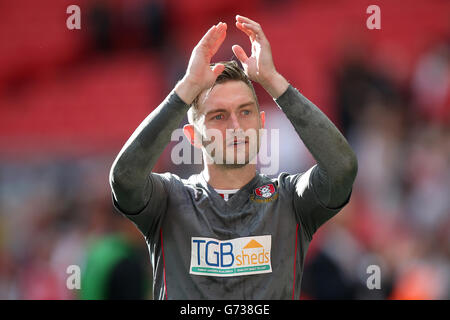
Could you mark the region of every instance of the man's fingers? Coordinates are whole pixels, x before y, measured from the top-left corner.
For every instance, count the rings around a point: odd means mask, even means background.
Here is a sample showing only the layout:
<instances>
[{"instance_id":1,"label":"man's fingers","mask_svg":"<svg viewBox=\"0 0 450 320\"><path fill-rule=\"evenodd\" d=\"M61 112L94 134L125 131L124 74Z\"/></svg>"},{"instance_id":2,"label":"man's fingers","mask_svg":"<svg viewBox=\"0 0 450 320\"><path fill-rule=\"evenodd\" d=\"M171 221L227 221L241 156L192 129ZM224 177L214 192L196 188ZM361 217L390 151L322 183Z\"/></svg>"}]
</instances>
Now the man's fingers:
<instances>
[{"instance_id":1,"label":"man's fingers","mask_svg":"<svg viewBox=\"0 0 450 320\"><path fill-rule=\"evenodd\" d=\"M260 24L246 17L245 17L238 15L236 17L236 25L237 27L248 35L249 35L251 41L264 39L265 37L262 28Z\"/></svg>"},{"instance_id":2,"label":"man's fingers","mask_svg":"<svg viewBox=\"0 0 450 320\"><path fill-rule=\"evenodd\" d=\"M233 45L232 48L232 50L237 58L243 63L248 60L248 57L243 49L243 48L238 45Z\"/></svg>"},{"instance_id":3,"label":"man's fingers","mask_svg":"<svg viewBox=\"0 0 450 320\"><path fill-rule=\"evenodd\" d=\"M214 46L219 38L222 37L225 32L227 27L225 23L220 22L216 25L212 26L201 39L198 45L201 46L205 46L211 48Z\"/></svg>"},{"instance_id":4,"label":"man's fingers","mask_svg":"<svg viewBox=\"0 0 450 320\"><path fill-rule=\"evenodd\" d=\"M220 75L223 71L225 69L225 65L221 64L218 64L214 66L212 70L216 76L216 77Z\"/></svg>"},{"instance_id":5,"label":"man's fingers","mask_svg":"<svg viewBox=\"0 0 450 320\"><path fill-rule=\"evenodd\" d=\"M253 32L255 40L261 40L265 38L265 36L263 32L261 27L253 24L243 23L243 27L246 28L252 32Z\"/></svg>"},{"instance_id":6,"label":"man's fingers","mask_svg":"<svg viewBox=\"0 0 450 320\"><path fill-rule=\"evenodd\" d=\"M244 27L241 22L236 22L236 26L237 28L245 33L249 36L251 41L253 41L255 39L255 35L253 31L248 28Z\"/></svg>"},{"instance_id":7,"label":"man's fingers","mask_svg":"<svg viewBox=\"0 0 450 320\"><path fill-rule=\"evenodd\" d=\"M211 44L210 49L210 53L212 57L218 50L222 44L226 36L226 24L225 24L219 28L222 28L217 31L218 36L214 38L215 42Z\"/></svg>"},{"instance_id":8,"label":"man's fingers","mask_svg":"<svg viewBox=\"0 0 450 320\"><path fill-rule=\"evenodd\" d=\"M201 39L199 42L199 44L205 44L209 42L207 41L210 41L213 36L213 35L216 31L216 24L209 29Z\"/></svg>"},{"instance_id":9,"label":"man's fingers","mask_svg":"<svg viewBox=\"0 0 450 320\"><path fill-rule=\"evenodd\" d=\"M236 18L237 21L243 23L248 23L252 24L257 25L259 26L260 25L256 22L246 17L239 15L237 15Z\"/></svg>"}]
</instances>

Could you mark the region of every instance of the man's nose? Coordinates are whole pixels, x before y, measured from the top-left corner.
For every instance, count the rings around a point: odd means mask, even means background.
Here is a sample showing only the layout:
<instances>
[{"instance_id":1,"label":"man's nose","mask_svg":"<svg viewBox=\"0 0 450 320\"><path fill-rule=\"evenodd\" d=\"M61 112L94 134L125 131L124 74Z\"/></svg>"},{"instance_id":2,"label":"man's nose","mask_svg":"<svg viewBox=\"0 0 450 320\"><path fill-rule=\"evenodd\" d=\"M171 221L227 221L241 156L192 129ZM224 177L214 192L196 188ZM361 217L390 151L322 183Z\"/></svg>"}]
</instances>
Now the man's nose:
<instances>
[{"instance_id":1,"label":"man's nose","mask_svg":"<svg viewBox=\"0 0 450 320\"><path fill-rule=\"evenodd\" d=\"M234 113L230 115L229 128L227 129L232 129L236 130L241 128L241 126L238 118Z\"/></svg>"}]
</instances>

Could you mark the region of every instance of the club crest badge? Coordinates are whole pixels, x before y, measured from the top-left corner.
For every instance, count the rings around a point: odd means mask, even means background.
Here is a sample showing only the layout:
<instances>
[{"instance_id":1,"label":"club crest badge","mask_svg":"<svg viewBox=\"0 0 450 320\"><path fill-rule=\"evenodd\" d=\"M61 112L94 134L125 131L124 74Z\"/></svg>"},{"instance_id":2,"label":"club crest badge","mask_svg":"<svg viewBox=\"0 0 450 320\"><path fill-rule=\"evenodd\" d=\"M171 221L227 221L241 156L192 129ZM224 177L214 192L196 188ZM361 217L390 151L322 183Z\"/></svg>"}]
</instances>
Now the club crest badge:
<instances>
[{"instance_id":1,"label":"club crest badge","mask_svg":"<svg viewBox=\"0 0 450 320\"><path fill-rule=\"evenodd\" d=\"M274 200L277 198L278 194L274 185L273 183L256 188L251 196L251 200L257 202L269 202Z\"/></svg>"}]
</instances>

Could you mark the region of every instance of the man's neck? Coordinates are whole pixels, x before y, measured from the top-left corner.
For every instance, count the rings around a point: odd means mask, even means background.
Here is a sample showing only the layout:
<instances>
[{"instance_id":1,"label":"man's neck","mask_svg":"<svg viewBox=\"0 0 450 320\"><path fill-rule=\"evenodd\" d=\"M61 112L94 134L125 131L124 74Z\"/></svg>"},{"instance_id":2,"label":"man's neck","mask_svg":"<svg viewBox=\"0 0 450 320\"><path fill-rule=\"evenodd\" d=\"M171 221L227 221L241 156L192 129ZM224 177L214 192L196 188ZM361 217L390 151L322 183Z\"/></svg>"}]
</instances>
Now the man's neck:
<instances>
[{"instance_id":1,"label":"man's neck","mask_svg":"<svg viewBox=\"0 0 450 320\"><path fill-rule=\"evenodd\" d=\"M213 188L226 190L233 189L239 189L243 187L255 177L256 173L256 164L248 164L242 167L238 168L229 168L225 166L221 165L205 164L204 170L202 172L204 178Z\"/></svg>"}]
</instances>

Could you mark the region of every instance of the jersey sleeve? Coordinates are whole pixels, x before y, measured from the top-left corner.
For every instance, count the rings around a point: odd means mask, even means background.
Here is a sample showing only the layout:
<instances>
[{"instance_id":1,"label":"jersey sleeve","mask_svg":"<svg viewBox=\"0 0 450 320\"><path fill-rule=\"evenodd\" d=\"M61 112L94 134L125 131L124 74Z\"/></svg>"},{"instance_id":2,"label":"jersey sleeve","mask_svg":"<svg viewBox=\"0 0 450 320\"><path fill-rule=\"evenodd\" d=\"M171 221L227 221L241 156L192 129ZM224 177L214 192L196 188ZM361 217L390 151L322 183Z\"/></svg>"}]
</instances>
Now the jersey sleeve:
<instances>
[{"instance_id":1,"label":"jersey sleeve","mask_svg":"<svg viewBox=\"0 0 450 320\"><path fill-rule=\"evenodd\" d=\"M302 225L310 241L317 229L339 212L350 201L351 192L342 204L337 207L330 208L321 202L316 189L319 184L320 184L319 177L316 173L318 169L317 165L315 165L306 172L292 175L285 174L281 174L280 177L285 185L291 192L294 209L297 221Z\"/></svg>"},{"instance_id":2,"label":"jersey sleeve","mask_svg":"<svg viewBox=\"0 0 450 320\"><path fill-rule=\"evenodd\" d=\"M159 221L164 215L167 209L170 192L177 180L171 173L167 173L161 174L157 173L153 173L148 176L150 188L150 194L149 199L145 206L137 213L130 214L121 209L119 204L112 193L112 199L114 208L120 213L132 221L145 237L146 239L155 232Z\"/></svg>"}]
</instances>

